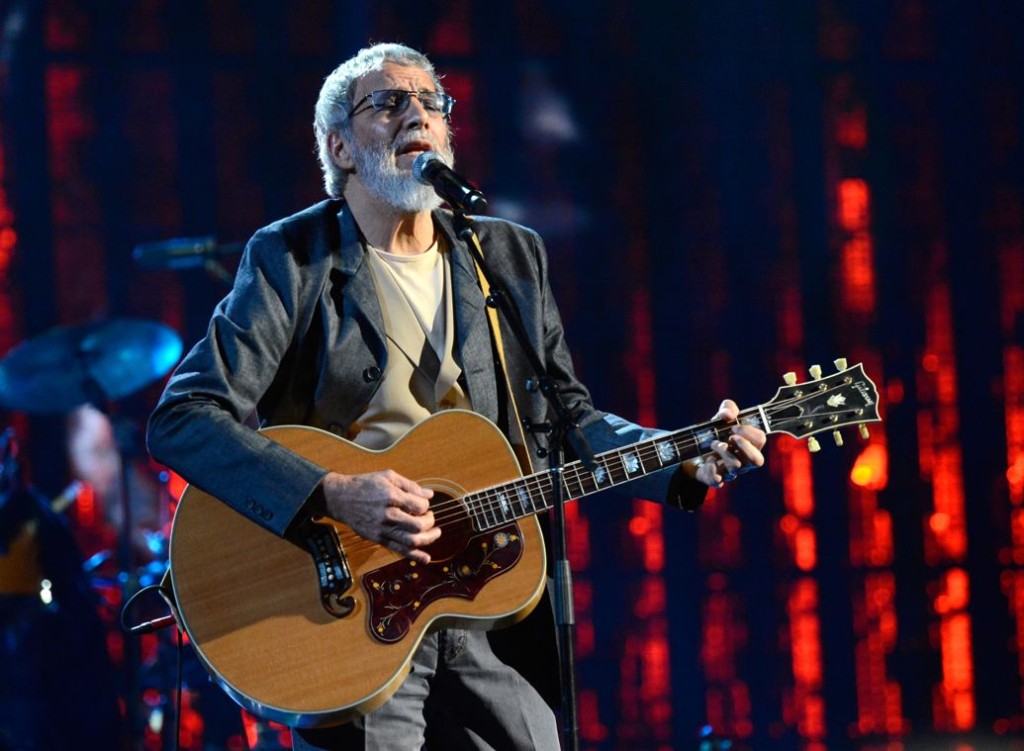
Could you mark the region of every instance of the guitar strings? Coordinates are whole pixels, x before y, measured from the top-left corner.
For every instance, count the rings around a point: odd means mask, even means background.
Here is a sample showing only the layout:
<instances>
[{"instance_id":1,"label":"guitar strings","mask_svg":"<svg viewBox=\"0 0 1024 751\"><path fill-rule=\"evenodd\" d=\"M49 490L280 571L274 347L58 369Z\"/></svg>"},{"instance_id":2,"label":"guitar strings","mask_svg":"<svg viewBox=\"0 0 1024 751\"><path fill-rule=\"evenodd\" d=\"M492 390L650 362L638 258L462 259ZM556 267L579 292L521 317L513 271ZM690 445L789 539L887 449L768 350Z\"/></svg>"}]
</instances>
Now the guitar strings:
<instances>
[{"instance_id":1,"label":"guitar strings","mask_svg":"<svg viewBox=\"0 0 1024 751\"><path fill-rule=\"evenodd\" d=\"M627 456L631 455L637 459L644 470L642 476L679 464L690 459L678 458L693 452L696 456L700 443L694 434L711 430L719 437L726 434L745 417L756 415L763 408L765 415L777 415L812 396L823 396L840 387L813 390L809 396L794 396L769 405L742 410L735 421L700 424L599 455L599 464L606 470L611 482L602 488L593 473L585 469L581 461L573 461L563 467L562 483L566 498L571 499L626 483L632 479L626 466ZM435 525L444 528L471 521L480 533L551 508L553 504L549 495L553 490L552 475L542 472L469 493L463 496L447 498L433 506ZM672 443L677 458L667 463L662 460L658 444ZM353 551L374 547L379 544L360 537L367 545L351 545ZM655 470L646 470L644 463L653 459L661 465ZM520 512L516 512L512 507L511 494L519 499ZM527 510L520 491L525 492L532 507ZM569 480L574 481L580 492L572 493ZM588 479L595 485L589 490L584 479ZM616 471L623 476L623 480L615 481ZM507 511L512 511L512 518L506 518ZM541 505L538 509L538 494Z\"/></svg>"},{"instance_id":2,"label":"guitar strings","mask_svg":"<svg viewBox=\"0 0 1024 751\"><path fill-rule=\"evenodd\" d=\"M459 522L466 518L465 510L479 518L487 514L496 519L501 513L501 520L494 524L483 518L482 531L551 507L547 494L552 490L551 475L544 473L538 474L474 492L461 497L440 502L433 510L439 526L456 517ZM742 410L735 421L714 423L710 422L644 441L627 448L606 452L600 463L613 479L617 469L627 476L620 482L612 481L608 488L630 481L629 471L625 469L625 454L635 454L643 467L645 460L657 459L660 465L655 471L678 464L689 459L664 463L656 445L667 442L673 444L677 455L690 452L699 445L693 434L710 429L720 436L729 432L734 424L758 413L759 407ZM582 478L594 478L578 460L566 465L563 471L563 482L567 497L573 498L603 489L598 486L589 491ZM504 519L504 510L512 508L507 496L511 494L519 495L518 490L526 490L534 507L510 519ZM807 400L808 396L793 396L762 408L766 415L778 414L794 405ZM544 508L537 509L533 493L540 490ZM840 387L813 390L810 396L821 396ZM574 480L581 493L572 493L568 480ZM475 508L469 506L477 500ZM651 472L645 470L643 477Z\"/></svg>"},{"instance_id":3,"label":"guitar strings","mask_svg":"<svg viewBox=\"0 0 1024 751\"><path fill-rule=\"evenodd\" d=\"M543 472L495 486L475 491L460 498L443 501L434 510L436 519L440 510L443 519L445 510L456 507L461 516L462 504L471 505L471 513L475 513L478 517L489 512L493 516L512 506L507 496L518 496L520 508L523 504L519 491L524 491L530 498L533 508L523 512L523 516L552 507L547 495L554 487L550 473ZM577 460L563 467L563 484L567 497L573 498L603 489L591 473ZM659 464L658 470L680 463L679 461L663 462L655 444L671 440L671 436L662 436L631 447L630 453L635 454L642 465L656 459ZM623 482L629 480L625 456L617 451L602 453L601 465L612 478L617 474L625 475ZM539 489L544 507L538 509L534 496ZM592 491L587 488L584 479L590 479L593 484ZM574 481L580 493L573 493L571 485ZM613 479L611 488L622 483ZM498 524L507 523L507 519L502 519Z\"/></svg>"},{"instance_id":4,"label":"guitar strings","mask_svg":"<svg viewBox=\"0 0 1024 751\"><path fill-rule=\"evenodd\" d=\"M588 471L579 460L571 462L563 467L563 484L566 496L571 499L629 482L632 473L626 466L628 456L636 457L644 471L642 476L677 465L689 459L680 457L691 453L699 444L696 438L687 434L710 428L718 435L727 434L735 422L721 422L702 425L649 439L625 448L613 450L600 455L599 463L611 479L611 484L602 487L592 472ZM436 520L440 509L442 519L451 518L443 513L453 506L456 514L463 519L463 501L467 505L480 500L470 512L479 516L490 513L492 517L503 514L497 525L483 519L482 531L552 507L547 495L553 488L550 474L541 472L534 475L476 491L459 498L441 502L434 509ZM508 495L518 495L518 490L526 490L534 507L509 519L504 519L504 509L512 507ZM664 461L658 446L666 443L672 443L676 459ZM541 490L543 507L538 509L533 501L533 491ZM654 460L660 466L648 471L645 465ZM740 417L756 413L756 409L741 412ZM574 482L580 492L574 493L569 482ZM592 487L588 488L586 480L590 480ZM615 480L616 475L622 476L622 480Z\"/></svg>"},{"instance_id":5,"label":"guitar strings","mask_svg":"<svg viewBox=\"0 0 1024 751\"><path fill-rule=\"evenodd\" d=\"M554 490L551 474L541 472L530 476L476 491L457 498L449 498L434 505L435 525L443 528L464 522L468 519L475 520L478 532L485 532L553 507L549 494ZM676 457L689 452L699 444L694 437L682 435L685 431L679 431L642 442L631 447L631 451L615 450L602 454L601 466L605 467L610 477L614 478L617 470L623 478L604 487L598 487L592 473L586 470L580 461L569 462L563 469L563 488L568 499L617 486L631 479L625 467L626 459L623 452L635 454L641 462L655 460L660 464L659 469L675 466L685 459L668 463L662 462L656 444L670 442L676 445ZM511 519L505 518L505 509L511 510L510 494L519 490L526 491L533 508L513 515ZM350 552L355 552L378 546L375 542L359 537L360 543L349 544ZM569 480L574 480L581 492L577 495L571 491ZM587 477L596 485L589 491L583 481ZM538 508L538 494L542 505ZM488 521L487 514L496 521ZM722 427L732 427L730 422Z\"/></svg>"},{"instance_id":6,"label":"guitar strings","mask_svg":"<svg viewBox=\"0 0 1024 751\"><path fill-rule=\"evenodd\" d=\"M543 472L494 486L478 490L460 497L446 499L432 506L436 525L443 528L473 520L479 532L483 532L550 508L553 504L549 497L554 488L551 475ZM664 443L673 443L677 457L693 452L700 444L692 433L712 428L718 436L727 433L735 422L708 423L650 439L623 449L612 450L601 455L600 464L608 473L612 483L601 488L594 477L579 461L570 462L563 469L563 486L566 497L570 499L617 486L630 480L630 472L625 468L627 454L634 454L642 466L655 459L659 464L658 470L677 465L686 459L674 460L668 463L662 461L656 445ZM532 507L506 518L506 510L513 510L509 495L520 497L520 510L524 503L519 494L520 490L526 492ZM756 413L756 409L741 412L740 418ZM573 493L569 483L574 482L581 492ZM367 540L368 548L378 544ZM353 550L361 550L364 546L355 546ZM592 489L585 483L589 479ZM651 473L645 470L643 477ZM613 479L618 475L622 480Z\"/></svg>"}]
</instances>

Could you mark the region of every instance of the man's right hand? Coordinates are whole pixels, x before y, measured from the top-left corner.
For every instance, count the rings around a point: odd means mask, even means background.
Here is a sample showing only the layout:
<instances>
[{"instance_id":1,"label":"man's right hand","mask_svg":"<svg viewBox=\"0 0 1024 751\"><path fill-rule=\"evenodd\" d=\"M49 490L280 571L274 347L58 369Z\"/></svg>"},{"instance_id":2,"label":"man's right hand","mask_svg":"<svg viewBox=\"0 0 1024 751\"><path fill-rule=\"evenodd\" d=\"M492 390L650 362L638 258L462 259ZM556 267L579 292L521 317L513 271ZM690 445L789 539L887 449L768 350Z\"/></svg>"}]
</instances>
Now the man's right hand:
<instances>
[{"instance_id":1,"label":"man's right hand","mask_svg":"<svg viewBox=\"0 0 1024 751\"><path fill-rule=\"evenodd\" d=\"M441 535L441 528L437 526L428 502L434 492L390 470L365 474L347 475L331 472L326 475L321 484L326 504L327 515L346 525L362 537L379 543L396 552L423 563L430 562L430 556L423 548L436 541Z\"/></svg>"}]
</instances>

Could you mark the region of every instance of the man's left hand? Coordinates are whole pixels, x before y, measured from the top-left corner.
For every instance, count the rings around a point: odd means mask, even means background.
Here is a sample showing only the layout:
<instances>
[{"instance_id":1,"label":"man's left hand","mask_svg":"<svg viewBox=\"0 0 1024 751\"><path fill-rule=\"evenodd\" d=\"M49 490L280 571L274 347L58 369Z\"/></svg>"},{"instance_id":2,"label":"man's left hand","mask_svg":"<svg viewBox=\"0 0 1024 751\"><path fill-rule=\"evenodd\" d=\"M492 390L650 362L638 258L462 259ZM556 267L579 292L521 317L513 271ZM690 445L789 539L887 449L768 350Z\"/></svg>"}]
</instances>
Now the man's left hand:
<instances>
[{"instance_id":1,"label":"man's left hand","mask_svg":"<svg viewBox=\"0 0 1024 751\"><path fill-rule=\"evenodd\" d=\"M726 482L745 472L764 465L764 457L760 449L765 445L766 435L764 431L754 426L738 422L739 409L735 402L728 400L723 401L713 420L733 421L732 434L727 441L716 440L711 447L713 451L693 461L696 468L694 476L697 480L711 487L720 487Z\"/></svg>"}]
</instances>

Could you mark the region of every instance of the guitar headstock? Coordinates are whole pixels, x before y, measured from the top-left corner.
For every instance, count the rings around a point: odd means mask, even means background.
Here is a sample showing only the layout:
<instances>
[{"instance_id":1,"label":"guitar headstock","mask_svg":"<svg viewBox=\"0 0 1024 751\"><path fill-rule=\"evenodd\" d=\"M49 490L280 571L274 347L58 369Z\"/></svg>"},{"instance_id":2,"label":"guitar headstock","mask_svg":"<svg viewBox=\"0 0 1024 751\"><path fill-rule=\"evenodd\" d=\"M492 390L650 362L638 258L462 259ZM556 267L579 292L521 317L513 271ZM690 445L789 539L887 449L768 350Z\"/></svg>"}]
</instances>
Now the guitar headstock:
<instances>
[{"instance_id":1,"label":"guitar headstock","mask_svg":"<svg viewBox=\"0 0 1024 751\"><path fill-rule=\"evenodd\" d=\"M819 366L810 367L813 380L797 383L795 374L787 373L785 377L787 385L780 388L772 400L761 406L766 423L766 432L782 432L797 438L807 438L810 451L817 451L819 447L813 434L833 430L837 445L842 445L841 428L858 424L863 438L868 438L866 423L880 421L877 389L874 382L865 374L862 363L847 368L846 360L840 359L835 361L837 372L823 377Z\"/></svg>"}]
</instances>

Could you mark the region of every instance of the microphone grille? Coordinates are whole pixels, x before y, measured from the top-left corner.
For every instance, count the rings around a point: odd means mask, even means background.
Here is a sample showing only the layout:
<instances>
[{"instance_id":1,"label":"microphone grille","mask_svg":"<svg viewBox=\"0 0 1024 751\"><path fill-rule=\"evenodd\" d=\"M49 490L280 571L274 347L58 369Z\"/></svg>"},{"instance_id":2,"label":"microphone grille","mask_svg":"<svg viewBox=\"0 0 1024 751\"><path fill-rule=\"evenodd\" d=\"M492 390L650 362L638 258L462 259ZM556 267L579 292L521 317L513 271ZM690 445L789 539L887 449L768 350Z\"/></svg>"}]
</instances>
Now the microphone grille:
<instances>
[{"instance_id":1,"label":"microphone grille","mask_svg":"<svg viewBox=\"0 0 1024 751\"><path fill-rule=\"evenodd\" d=\"M412 167L412 172L415 179L424 184L429 185L430 181L423 176L423 171L430 162L440 159L439 155L432 151L425 151L418 155L414 160Z\"/></svg>"}]
</instances>

